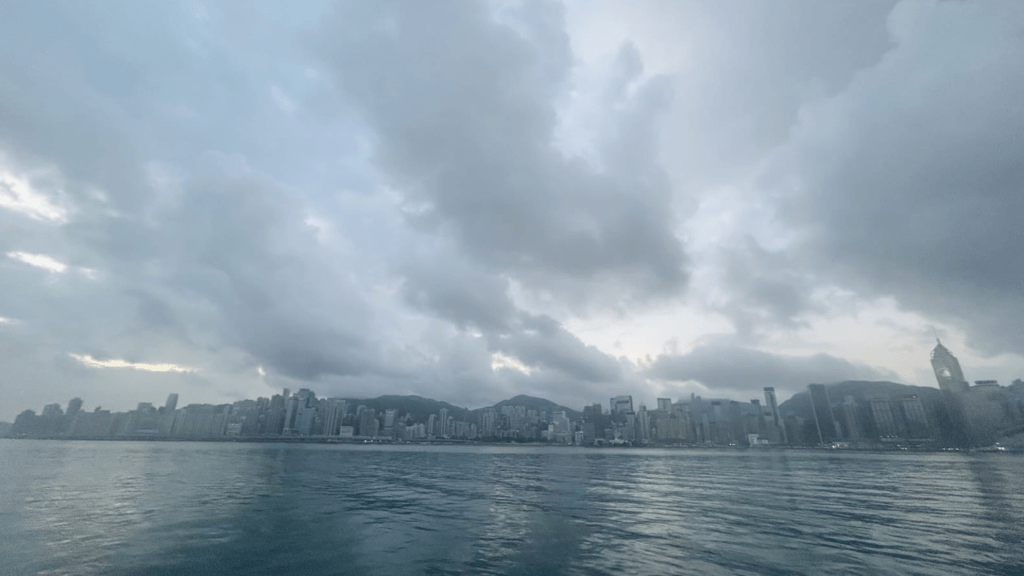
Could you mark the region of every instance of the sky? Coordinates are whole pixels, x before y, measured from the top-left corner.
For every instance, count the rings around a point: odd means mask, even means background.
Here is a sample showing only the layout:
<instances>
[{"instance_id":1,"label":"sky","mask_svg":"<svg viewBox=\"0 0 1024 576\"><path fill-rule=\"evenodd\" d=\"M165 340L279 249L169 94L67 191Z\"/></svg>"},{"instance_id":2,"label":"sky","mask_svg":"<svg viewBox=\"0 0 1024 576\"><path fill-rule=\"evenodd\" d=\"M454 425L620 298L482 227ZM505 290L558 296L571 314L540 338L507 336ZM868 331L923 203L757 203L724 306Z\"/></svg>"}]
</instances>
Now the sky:
<instances>
[{"instance_id":1,"label":"sky","mask_svg":"<svg viewBox=\"0 0 1024 576\"><path fill-rule=\"evenodd\" d=\"M353 2L0 0L0 350L0 419L79 395L86 407L126 410L179 392L182 403L222 403L309 387L324 397L417 394L475 409L518 394L538 395L575 408L625 393L650 406L659 397L761 398L764 385L787 397L813 383L880 379L935 387L928 356L937 336L959 357L968 380L1024 378L1024 3L1013 1L640 1Z\"/></svg>"}]
</instances>

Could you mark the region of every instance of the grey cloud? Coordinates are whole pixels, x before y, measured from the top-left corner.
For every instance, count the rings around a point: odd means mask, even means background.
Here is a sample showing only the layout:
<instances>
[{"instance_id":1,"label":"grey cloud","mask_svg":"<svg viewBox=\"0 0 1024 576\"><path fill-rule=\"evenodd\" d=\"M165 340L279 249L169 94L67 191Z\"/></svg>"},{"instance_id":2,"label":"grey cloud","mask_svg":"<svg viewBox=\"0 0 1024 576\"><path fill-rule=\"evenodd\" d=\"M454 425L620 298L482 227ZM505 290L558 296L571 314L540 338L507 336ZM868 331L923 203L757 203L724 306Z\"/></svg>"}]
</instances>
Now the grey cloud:
<instances>
[{"instance_id":1,"label":"grey cloud","mask_svg":"<svg viewBox=\"0 0 1024 576\"><path fill-rule=\"evenodd\" d=\"M860 74L842 94L806 105L788 148L775 158L771 184L789 191L781 208L784 221L801 231L798 256L836 281L867 295L895 296L903 306L966 328L972 344L983 350L1024 352L1024 339L1014 327L1024 322L1024 258L1020 258L1024 239L1019 219L1024 212L1024 108L1018 95L1024 94L1024 56L1020 49L1024 7L1014 2L965 3L902 3L888 21L894 47L880 63ZM958 30L952 45L949 30Z\"/></svg>"},{"instance_id":2,"label":"grey cloud","mask_svg":"<svg viewBox=\"0 0 1024 576\"><path fill-rule=\"evenodd\" d=\"M424 213L435 221L436 231L451 237L475 261L513 273L531 286L545 289L560 288L559 279L594 288L585 295L599 295L598 282L611 281L629 298L673 294L686 284L685 253L674 235L668 181L651 160L623 162L605 174L578 160L566 159L552 145L556 116L552 99L564 86L572 60L557 4L528 3L524 9L529 18L505 15L516 23L516 29L493 20L483 4L464 3L441 12L416 2L346 3L324 29L319 49L334 69L341 92L375 132L376 160L424 221ZM622 125L649 123L665 99L646 96L661 89L656 81L638 90L639 98L625 106L634 116ZM622 135L642 149L646 142L634 140L643 131L637 128ZM636 69L622 81L635 81Z\"/></svg>"},{"instance_id":3,"label":"grey cloud","mask_svg":"<svg viewBox=\"0 0 1024 576\"><path fill-rule=\"evenodd\" d=\"M461 329L474 328L490 333L505 333L509 331L517 309L508 296L509 282L495 273L489 273L471 264L450 249L439 254L421 256L401 267L404 277L403 290L406 300L418 309L427 310L449 320Z\"/></svg>"},{"instance_id":4,"label":"grey cloud","mask_svg":"<svg viewBox=\"0 0 1024 576\"><path fill-rule=\"evenodd\" d=\"M577 337L568 331L558 322L550 317L523 313L520 322L519 330L511 335L490 339L491 348L515 356L529 366L536 366L557 370L580 381L597 382L615 382L621 379L621 368L616 360L593 346L586 345Z\"/></svg>"},{"instance_id":5,"label":"grey cloud","mask_svg":"<svg viewBox=\"0 0 1024 576\"><path fill-rule=\"evenodd\" d=\"M787 329L802 326L800 317L816 308L809 295L814 285L814 278L801 269L788 252L772 252L765 249L749 236L737 246L723 247L718 251L718 266L720 271L722 289L714 294L716 301L708 305L730 318L739 336L756 338L766 330L781 327Z\"/></svg>"},{"instance_id":6,"label":"grey cloud","mask_svg":"<svg viewBox=\"0 0 1024 576\"><path fill-rule=\"evenodd\" d=\"M616 360L592 346L586 345L557 321L549 316L531 314L517 308L509 296L507 281L479 270L458 259L440 256L432 260L423 260L407 267L403 291L407 300L420 309L447 320L464 332L475 328L488 343L487 350L479 349L477 353L484 354L488 368L490 352L499 352L515 357L529 368L554 370L580 382L621 381L621 368Z\"/></svg>"},{"instance_id":7,"label":"grey cloud","mask_svg":"<svg viewBox=\"0 0 1024 576\"><path fill-rule=\"evenodd\" d=\"M127 2L96 6L68 4L62 12L45 3L5 5L0 32L7 40L0 49L0 74L7 79L0 87L0 168L17 174L46 175L45 189L64 189L74 210L65 226L29 225L23 217L5 211L0 217L16 224L0 235L1 248L48 254L68 264L96 269L96 281L70 272L51 278L5 258L2 315L23 320L18 337L38 350L34 356L4 354L5 374L19 390L38 385L62 401L83 384L107 394L92 370L68 370L70 353L143 362L208 363L201 368L229 379L239 368L235 355L246 354L248 371L263 362L267 369L309 380L328 374L394 373L382 360L387 345L374 331L364 283L380 282L380 271L365 266L356 277L347 268L369 258L352 250L341 254L320 242L305 219L319 207L345 204L323 194L323 184L312 184L328 156L356 149L350 136L328 136L339 123L281 112L268 95L275 82L302 96L303 82L286 82L294 72L278 72L282 58L294 57L279 36L238 39L255 50L240 55L180 4ZM300 152L283 150L281 143L301 137L316 146ZM365 222L368 213L341 214L331 223ZM357 181L361 173L352 170L343 178L331 178L331 187ZM256 23L264 25L269 17L266 5L253 5ZM356 226L337 226L340 237L351 229L354 240L366 233ZM260 54L265 69L256 74L249 59ZM288 172L288 186L274 179L274 172Z\"/></svg>"},{"instance_id":8,"label":"grey cloud","mask_svg":"<svg viewBox=\"0 0 1024 576\"><path fill-rule=\"evenodd\" d=\"M896 0L874 0L859 2L818 2L803 0L785 0L770 3L664 2L645 17L659 20L650 25L672 30L673 48L685 58L674 107L665 124L674 128L665 132L664 156L671 159L673 177L685 186L713 188L747 170L787 137L805 99L839 93L863 69L875 65L892 45L884 23Z\"/></svg>"},{"instance_id":9,"label":"grey cloud","mask_svg":"<svg viewBox=\"0 0 1024 576\"><path fill-rule=\"evenodd\" d=\"M781 394L785 391L791 393L801 390L809 383L829 383L847 380L894 380L898 377L892 372L850 362L846 360L825 354L809 356L785 356L744 347L705 345L684 354L660 355L646 368L647 375L656 379L681 382L695 381L708 388L710 393L723 392L747 392L758 395L764 386L775 386Z\"/></svg>"}]
</instances>

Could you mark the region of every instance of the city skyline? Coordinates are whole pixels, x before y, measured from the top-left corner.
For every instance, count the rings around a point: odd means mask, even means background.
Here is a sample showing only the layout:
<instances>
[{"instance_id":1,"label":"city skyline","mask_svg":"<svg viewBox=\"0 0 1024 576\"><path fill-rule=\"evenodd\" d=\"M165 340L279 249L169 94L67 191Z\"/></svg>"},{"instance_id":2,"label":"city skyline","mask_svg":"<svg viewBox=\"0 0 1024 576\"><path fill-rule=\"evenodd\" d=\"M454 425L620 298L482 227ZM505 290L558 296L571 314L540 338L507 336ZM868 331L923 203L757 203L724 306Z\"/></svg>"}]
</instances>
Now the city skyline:
<instances>
[{"instance_id":1,"label":"city skyline","mask_svg":"<svg viewBox=\"0 0 1024 576\"><path fill-rule=\"evenodd\" d=\"M224 440L237 439L318 439L322 441L432 441L539 442L583 446L621 445L762 446L821 446L881 449L890 448L940 449L980 447L1024 432L1024 380L1015 379L1010 386L1000 386L996 380L978 380L973 386L966 382L956 357L938 339L930 357L939 390L887 382L847 382L807 385L806 402L796 395L779 405L774 387L763 387L763 397L746 402L691 394L689 398L658 398L651 409L628 394L609 397L606 408L600 403L588 404L579 411L539 398L520 395L483 408L471 409L419 396L383 396L376 398L318 398L316 392L307 388L220 405L190 404L178 409L179 394L171 393L162 407L143 401L132 411L115 413L97 407L90 413L79 396L69 401L65 411L59 403L47 404L38 415L31 409L24 410L0 435L31 438Z\"/></svg>"},{"instance_id":2,"label":"city skyline","mask_svg":"<svg viewBox=\"0 0 1024 576\"><path fill-rule=\"evenodd\" d=\"M129 397L177 394L213 405L307 387L336 398L415 393L483 406L522 392L573 407L627 391L647 401L709 394L746 399L770 385L787 398L809 383L880 379L935 388L934 369L924 362L935 334L958 356L965 378L1010 382L1024 373L1021 213L1024 181L1024 60L1018 47L1024 8L1019 2L866 1L750 3L739 9L720 2L464 2L438 11L421 2L313 1L297 6L266 0L245 3L117 1L110 3L7 3L0 13L0 236L0 420L13 421L21 407L83 396L103 406L127 410Z\"/></svg>"}]
</instances>

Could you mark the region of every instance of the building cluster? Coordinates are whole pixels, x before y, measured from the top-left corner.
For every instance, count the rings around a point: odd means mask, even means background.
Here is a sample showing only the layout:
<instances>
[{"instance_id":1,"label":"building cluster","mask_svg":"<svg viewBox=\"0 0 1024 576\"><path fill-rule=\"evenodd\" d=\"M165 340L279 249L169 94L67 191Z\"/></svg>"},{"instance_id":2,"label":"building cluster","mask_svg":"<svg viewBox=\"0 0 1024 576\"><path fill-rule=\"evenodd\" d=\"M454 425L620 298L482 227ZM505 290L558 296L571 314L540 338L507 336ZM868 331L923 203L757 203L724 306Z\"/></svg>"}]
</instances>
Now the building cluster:
<instances>
[{"instance_id":1,"label":"building cluster","mask_svg":"<svg viewBox=\"0 0 1024 576\"><path fill-rule=\"evenodd\" d=\"M813 384L808 387L813 418L806 420L793 416L793 428L800 430L804 443L829 445L841 442L850 443L904 443L917 444L930 442L935 439L935 431L929 422L926 408L920 397L913 394L899 396L895 398L887 396L871 396L859 399L853 395L846 395L840 404L832 404L827 387L819 384Z\"/></svg>"},{"instance_id":2,"label":"building cluster","mask_svg":"<svg viewBox=\"0 0 1024 576\"><path fill-rule=\"evenodd\" d=\"M470 418L458 418L445 407L418 421L412 414L391 407L381 411L340 398L319 398L308 388L292 394L288 389L271 397L219 405L195 404L177 408L178 394L171 394L163 406L142 402L132 412L116 413L98 408L91 412L82 410L82 399L74 398L63 411L58 404L46 405L39 416L29 409L18 416L11 431L16 435L55 436L76 438L139 437L198 439L233 437L295 437L405 441L464 440L506 441L536 441L578 445L623 444L639 445L688 443L731 444L757 442L786 443L786 436L773 388L765 388L765 406L755 399L748 404L727 400L703 400L699 395L678 403L666 398L658 399L657 409L634 408L632 396L612 397L607 410L600 404L585 407L581 415L565 410L550 410L524 405L508 404L470 412Z\"/></svg>"},{"instance_id":3,"label":"building cluster","mask_svg":"<svg viewBox=\"0 0 1024 576\"><path fill-rule=\"evenodd\" d=\"M786 429L780 416L774 388L767 386L764 390L765 405L758 398L746 403L723 399L707 399L694 395L687 399L673 402L671 398L659 398L655 408L649 409L642 404L635 408L632 397L627 395L610 398L607 413L599 403L585 407L574 437L575 443L584 445L621 444L637 445L708 444L721 445L782 444L787 443Z\"/></svg>"},{"instance_id":4,"label":"building cluster","mask_svg":"<svg viewBox=\"0 0 1024 576\"><path fill-rule=\"evenodd\" d=\"M610 397L607 409L599 403L584 407L582 413L507 402L477 411L441 407L428 415L426 410L404 410L375 401L358 401L336 398L319 398L308 389L222 405L194 404L178 408L178 394L171 394L161 407L143 401L133 411L116 413L100 408L85 412L81 398L73 398L63 410L58 403L45 406L40 415L29 409L20 414L9 430L11 435L80 438L162 438L173 439L258 438L316 438L328 440L426 441L517 441L583 445L833 445L845 443L853 445L955 443L956 434L964 430L962 443L976 443L1024 422L1024 381L1005 388L994 381L979 381L969 386L956 358L939 342L930 357L941 390L926 398L904 393L866 394L858 387L835 402L825 384L809 384L807 410L794 406L783 418L773 387L764 387L764 404L759 398L745 402L692 395L686 400L657 399L656 407L634 406L632 395Z\"/></svg>"}]
</instances>

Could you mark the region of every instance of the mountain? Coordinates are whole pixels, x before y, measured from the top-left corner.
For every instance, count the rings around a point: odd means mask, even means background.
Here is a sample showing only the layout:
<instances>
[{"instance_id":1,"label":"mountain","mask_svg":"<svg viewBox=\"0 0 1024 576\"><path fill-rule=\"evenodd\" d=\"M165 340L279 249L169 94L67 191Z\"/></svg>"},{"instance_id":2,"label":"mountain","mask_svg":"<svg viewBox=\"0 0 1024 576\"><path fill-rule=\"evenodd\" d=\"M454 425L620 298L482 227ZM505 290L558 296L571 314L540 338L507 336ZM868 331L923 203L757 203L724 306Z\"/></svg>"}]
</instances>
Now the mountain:
<instances>
[{"instance_id":1,"label":"mountain","mask_svg":"<svg viewBox=\"0 0 1024 576\"><path fill-rule=\"evenodd\" d=\"M519 395L512 398L501 401L489 408L500 411L503 406L511 406L522 405L527 407L527 409L542 410L546 411L550 414L558 411L565 411L567 415L570 419L577 419L582 416L580 412L564 406L559 405L549 400L541 398L524 395ZM477 411L484 410L479 408Z\"/></svg>"},{"instance_id":2,"label":"mountain","mask_svg":"<svg viewBox=\"0 0 1024 576\"><path fill-rule=\"evenodd\" d=\"M521 395L499 402L493 406L471 410L467 408L456 406L446 402L426 398L416 395L386 395L375 398L366 399L342 398L348 403L350 412L354 410L356 406L364 405L381 413L388 409L396 409L399 415L410 414L414 422L426 422L431 414L439 414L439 409L446 408L455 419L475 422L479 413L486 409L491 408L500 411L503 406L520 405L525 406L529 409L546 411L550 413L564 410L570 419L577 419L581 417L581 413L548 400L526 395Z\"/></svg>"}]
</instances>

